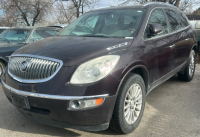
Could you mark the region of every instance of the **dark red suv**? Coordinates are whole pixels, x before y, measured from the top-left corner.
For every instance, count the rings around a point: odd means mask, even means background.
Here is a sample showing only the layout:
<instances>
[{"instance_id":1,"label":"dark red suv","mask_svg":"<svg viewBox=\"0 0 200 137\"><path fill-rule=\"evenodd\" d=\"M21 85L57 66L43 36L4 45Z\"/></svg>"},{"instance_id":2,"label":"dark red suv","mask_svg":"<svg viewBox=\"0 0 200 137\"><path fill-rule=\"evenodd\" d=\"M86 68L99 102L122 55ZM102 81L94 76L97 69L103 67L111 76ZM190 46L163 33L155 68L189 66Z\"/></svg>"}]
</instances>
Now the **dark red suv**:
<instances>
[{"instance_id":1,"label":"dark red suv","mask_svg":"<svg viewBox=\"0 0 200 137\"><path fill-rule=\"evenodd\" d=\"M56 36L33 43L18 50L10 57L8 67L3 74L2 81L4 91L9 101L22 113L27 117L35 121L46 124L59 127L66 127L90 131L106 130L110 125L112 129L122 133L130 133L138 126L143 114L145 103L145 99L148 93L156 87L177 73L181 81L191 81L193 77L195 69L196 37L195 31L191 27L185 14L173 6L163 3L150 3L141 6L115 7L100 9L88 12L77 19Z\"/></svg>"}]
</instances>

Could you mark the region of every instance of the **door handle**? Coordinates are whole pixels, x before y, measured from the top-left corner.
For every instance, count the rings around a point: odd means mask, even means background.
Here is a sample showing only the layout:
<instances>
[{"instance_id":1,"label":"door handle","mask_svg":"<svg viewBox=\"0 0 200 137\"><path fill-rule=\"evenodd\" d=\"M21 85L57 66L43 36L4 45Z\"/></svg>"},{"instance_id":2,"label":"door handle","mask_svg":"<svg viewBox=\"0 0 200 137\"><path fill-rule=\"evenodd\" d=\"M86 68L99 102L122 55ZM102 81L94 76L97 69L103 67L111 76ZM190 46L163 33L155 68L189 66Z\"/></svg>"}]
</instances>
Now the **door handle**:
<instances>
[{"instance_id":1,"label":"door handle","mask_svg":"<svg viewBox=\"0 0 200 137\"><path fill-rule=\"evenodd\" d=\"M188 38L186 39L184 40L187 41L190 39Z\"/></svg>"},{"instance_id":2,"label":"door handle","mask_svg":"<svg viewBox=\"0 0 200 137\"><path fill-rule=\"evenodd\" d=\"M175 44L174 44L170 46L170 48L174 48L175 46Z\"/></svg>"}]
</instances>

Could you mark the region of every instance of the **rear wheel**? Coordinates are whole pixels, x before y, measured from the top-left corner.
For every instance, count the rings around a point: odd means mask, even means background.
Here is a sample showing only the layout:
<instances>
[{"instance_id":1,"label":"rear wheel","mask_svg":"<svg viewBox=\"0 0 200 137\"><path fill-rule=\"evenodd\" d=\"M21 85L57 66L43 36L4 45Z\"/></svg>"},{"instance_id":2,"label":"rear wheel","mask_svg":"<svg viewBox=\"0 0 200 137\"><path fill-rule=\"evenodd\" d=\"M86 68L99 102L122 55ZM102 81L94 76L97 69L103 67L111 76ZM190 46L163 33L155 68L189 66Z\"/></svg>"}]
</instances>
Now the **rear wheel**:
<instances>
[{"instance_id":1,"label":"rear wheel","mask_svg":"<svg viewBox=\"0 0 200 137\"><path fill-rule=\"evenodd\" d=\"M190 54L190 57L186 67L183 74L178 74L178 76L180 80L188 82L192 80L194 75L195 70L196 58L195 52L193 49Z\"/></svg>"},{"instance_id":2,"label":"rear wheel","mask_svg":"<svg viewBox=\"0 0 200 137\"><path fill-rule=\"evenodd\" d=\"M133 74L128 76L122 85L119 91L115 106L113 114L110 125L111 128L116 131L121 133L126 134L132 132L139 124L143 114L145 103L145 85L143 80L141 76L137 74Z\"/></svg>"}]
</instances>

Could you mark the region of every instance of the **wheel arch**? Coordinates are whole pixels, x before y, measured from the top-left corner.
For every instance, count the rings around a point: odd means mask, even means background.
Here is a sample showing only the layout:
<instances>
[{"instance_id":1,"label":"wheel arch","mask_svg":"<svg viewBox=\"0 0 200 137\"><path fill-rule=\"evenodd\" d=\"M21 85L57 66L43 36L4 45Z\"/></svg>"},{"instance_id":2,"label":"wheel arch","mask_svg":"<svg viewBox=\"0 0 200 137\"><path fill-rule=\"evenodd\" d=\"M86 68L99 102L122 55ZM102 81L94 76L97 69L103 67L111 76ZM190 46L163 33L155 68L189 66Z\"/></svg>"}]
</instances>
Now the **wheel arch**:
<instances>
[{"instance_id":1,"label":"wheel arch","mask_svg":"<svg viewBox=\"0 0 200 137\"><path fill-rule=\"evenodd\" d=\"M0 57L0 62L1 60L2 64L3 62L6 67L8 63L8 60L2 57Z\"/></svg>"},{"instance_id":2,"label":"wheel arch","mask_svg":"<svg viewBox=\"0 0 200 137\"><path fill-rule=\"evenodd\" d=\"M122 84L126 78L127 78L128 74L134 73L140 75L143 79L145 84L146 90L146 94L148 91L148 87L149 83L148 85L149 81L149 73L146 67L144 66L146 65L136 65L127 70L125 74L123 76L121 80L117 90L117 95L119 91L122 85Z\"/></svg>"},{"instance_id":3,"label":"wheel arch","mask_svg":"<svg viewBox=\"0 0 200 137\"><path fill-rule=\"evenodd\" d=\"M194 44L192 48L192 50L196 51L195 52L196 55L198 50L197 44Z\"/></svg>"}]
</instances>

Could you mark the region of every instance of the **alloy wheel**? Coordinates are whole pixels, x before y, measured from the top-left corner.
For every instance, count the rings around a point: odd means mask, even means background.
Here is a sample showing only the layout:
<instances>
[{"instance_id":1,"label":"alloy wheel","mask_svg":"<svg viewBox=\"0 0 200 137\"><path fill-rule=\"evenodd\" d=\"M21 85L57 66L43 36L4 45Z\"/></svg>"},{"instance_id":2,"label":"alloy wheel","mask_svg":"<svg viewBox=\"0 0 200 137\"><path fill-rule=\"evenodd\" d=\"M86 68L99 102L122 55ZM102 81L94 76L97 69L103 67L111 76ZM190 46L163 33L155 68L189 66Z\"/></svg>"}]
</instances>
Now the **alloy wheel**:
<instances>
[{"instance_id":1,"label":"alloy wheel","mask_svg":"<svg viewBox=\"0 0 200 137\"><path fill-rule=\"evenodd\" d=\"M192 76L194 72L195 64L195 55L193 53L191 56L189 67L189 75Z\"/></svg>"},{"instance_id":2,"label":"alloy wheel","mask_svg":"<svg viewBox=\"0 0 200 137\"><path fill-rule=\"evenodd\" d=\"M0 76L1 78L3 71L3 69L0 65Z\"/></svg>"},{"instance_id":3,"label":"alloy wheel","mask_svg":"<svg viewBox=\"0 0 200 137\"><path fill-rule=\"evenodd\" d=\"M125 97L124 106L124 117L126 121L129 125L132 125L138 118L141 110L142 104L142 89L140 85L135 83L129 88Z\"/></svg>"}]
</instances>

